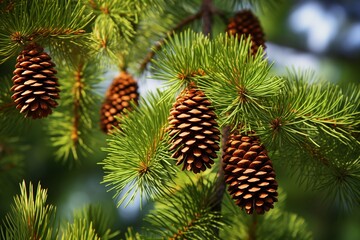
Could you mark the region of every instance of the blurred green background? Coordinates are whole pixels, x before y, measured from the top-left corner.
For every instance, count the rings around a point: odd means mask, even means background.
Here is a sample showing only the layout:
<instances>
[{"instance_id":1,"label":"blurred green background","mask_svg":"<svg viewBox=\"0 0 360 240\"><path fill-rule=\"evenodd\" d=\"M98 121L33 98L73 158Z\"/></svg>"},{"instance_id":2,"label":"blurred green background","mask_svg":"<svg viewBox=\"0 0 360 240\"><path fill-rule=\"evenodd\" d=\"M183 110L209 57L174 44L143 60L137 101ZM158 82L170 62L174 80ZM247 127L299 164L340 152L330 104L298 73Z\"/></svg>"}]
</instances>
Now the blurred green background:
<instances>
[{"instance_id":1,"label":"blurred green background","mask_svg":"<svg viewBox=\"0 0 360 240\"><path fill-rule=\"evenodd\" d=\"M267 38L267 55L270 61L274 61L274 72L281 74L286 73L286 68L307 69L312 69L322 78L339 84L360 83L360 0L350 0L296 1L280 1L273 9L257 13L260 19ZM0 188L0 217L2 218L8 210L14 194L19 192L18 184L22 179L35 183L40 182L43 187L48 189L49 198L48 202L56 205L59 216L70 218L74 209L80 208L88 203L100 203L114 220L113 228L120 229L123 233L129 225L139 228L142 224L141 219L148 211L151 206L145 206L140 210L138 201L126 208L116 208L115 202L112 198L114 192L107 192L105 185L101 184L103 174L101 166L96 164L105 158L105 154L99 149L85 159L81 159L81 164L70 168L55 160L48 140L43 137L47 133L43 130L41 121L34 121L25 128L18 129L18 134L0 139L0 143L7 142L10 148L4 149L0 147L0 161L5 158L7 154L15 154L24 159L24 171L19 178L8 179ZM360 239L360 208L348 213L342 213L337 209L324 207L318 192L309 190L301 186L285 172L277 172L279 183L287 194L287 209L305 218L314 234L314 239L328 239L351 240ZM0 72L11 76L14 59L0 66ZM141 93L151 88L150 83L143 81L140 87ZM103 144L100 148L106 145L106 137L99 130L98 137ZM104 84L108 84L117 73L109 72L106 76L107 80Z\"/></svg>"}]
</instances>

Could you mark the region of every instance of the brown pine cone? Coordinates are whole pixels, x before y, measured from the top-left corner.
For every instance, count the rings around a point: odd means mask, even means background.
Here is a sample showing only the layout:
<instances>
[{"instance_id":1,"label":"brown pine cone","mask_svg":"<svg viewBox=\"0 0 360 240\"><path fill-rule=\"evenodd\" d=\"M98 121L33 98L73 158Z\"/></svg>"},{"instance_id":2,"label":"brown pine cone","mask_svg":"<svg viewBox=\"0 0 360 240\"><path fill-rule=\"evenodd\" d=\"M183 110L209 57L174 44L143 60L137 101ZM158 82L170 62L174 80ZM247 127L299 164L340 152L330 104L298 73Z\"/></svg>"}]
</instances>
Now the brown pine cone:
<instances>
[{"instance_id":1,"label":"brown pine cone","mask_svg":"<svg viewBox=\"0 0 360 240\"><path fill-rule=\"evenodd\" d=\"M273 203L277 201L277 189L278 185L275 179L275 173L273 169L271 160L269 158L266 150L257 137L253 136L248 136L235 134L231 134L226 144L223 157L225 181L228 185L228 190L234 200L236 200L236 204L243 209L249 214L253 214L254 209L257 214L261 214L273 207Z\"/></svg>"},{"instance_id":2,"label":"brown pine cone","mask_svg":"<svg viewBox=\"0 0 360 240\"><path fill-rule=\"evenodd\" d=\"M257 17L249 10L242 10L237 13L233 18L231 18L227 26L226 32L231 35L236 35L237 33L239 38L243 34L246 40L251 34L251 52L254 56L257 52L259 47L262 46L264 50L266 48L265 44L264 33Z\"/></svg>"},{"instance_id":3,"label":"brown pine cone","mask_svg":"<svg viewBox=\"0 0 360 240\"><path fill-rule=\"evenodd\" d=\"M30 117L34 119L45 117L52 113L52 109L58 105L55 99L59 99L58 79L54 76L57 72L54 68L55 64L51 61L51 57L46 53L42 47L35 44L30 44L21 52L17 58L17 64L15 65L14 76L12 79L13 85L11 89L14 93L11 97L17 105L16 108L20 109L20 113L24 113L26 117Z\"/></svg>"},{"instance_id":4,"label":"brown pine cone","mask_svg":"<svg viewBox=\"0 0 360 240\"><path fill-rule=\"evenodd\" d=\"M100 112L101 119L100 120L101 129L107 134L113 127L118 127L118 122L114 116L119 116L123 113L124 109L130 110L131 108L130 102L133 101L137 104L139 97L138 90L138 86L137 82L131 75L124 71L123 71L116 77L115 77L112 83L109 87L107 91L105 100L102 105Z\"/></svg>"},{"instance_id":5,"label":"brown pine cone","mask_svg":"<svg viewBox=\"0 0 360 240\"><path fill-rule=\"evenodd\" d=\"M219 149L220 132L216 120L216 115L212 108L211 103L206 97L204 92L193 87L186 89L179 95L170 112L169 123L169 135L173 137L171 141L172 145L170 149L173 153L172 157L177 159L176 165L183 164L182 170L186 169L195 173L199 173L200 171L204 171L214 163L213 159L217 157L216 151L220 150Z\"/></svg>"}]
</instances>

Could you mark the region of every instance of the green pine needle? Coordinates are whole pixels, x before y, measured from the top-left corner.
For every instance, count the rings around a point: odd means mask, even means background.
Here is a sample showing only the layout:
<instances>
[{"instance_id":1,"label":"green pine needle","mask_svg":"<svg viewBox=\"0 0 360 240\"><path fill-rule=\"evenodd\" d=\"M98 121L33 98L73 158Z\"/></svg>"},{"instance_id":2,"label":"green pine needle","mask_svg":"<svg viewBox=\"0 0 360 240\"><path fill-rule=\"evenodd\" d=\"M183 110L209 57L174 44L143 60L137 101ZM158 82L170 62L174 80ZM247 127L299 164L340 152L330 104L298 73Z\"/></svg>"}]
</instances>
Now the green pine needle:
<instances>
[{"instance_id":1,"label":"green pine needle","mask_svg":"<svg viewBox=\"0 0 360 240\"><path fill-rule=\"evenodd\" d=\"M325 192L324 201L329 203L330 207L339 207L342 211L349 212L360 204L360 156L355 161L344 163L338 162L337 165L333 166L329 172L323 177L323 180L319 189Z\"/></svg>"},{"instance_id":2,"label":"green pine needle","mask_svg":"<svg viewBox=\"0 0 360 240\"><path fill-rule=\"evenodd\" d=\"M96 234L100 239L104 240L113 239L117 236L119 235L119 231L113 231L108 227L112 225L112 219L108 216L110 215L108 211L106 212L104 208L100 207L102 206L97 204L92 204L86 206L80 210L75 211L74 216L74 224L79 223L80 223L79 220L84 220L88 224L88 228L93 228Z\"/></svg>"},{"instance_id":3,"label":"green pine needle","mask_svg":"<svg viewBox=\"0 0 360 240\"><path fill-rule=\"evenodd\" d=\"M150 227L145 232L154 234L149 236L151 239L218 239L218 237L215 233L223 224L221 214L213 210L214 204L214 194L216 191L214 178L207 179L203 176L196 181L191 181L184 186L174 194L158 200L155 205L155 209L148 215L147 220L150 224Z\"/></svg>"},{"instance_id":4,"label":"green pine needle","mask_svg":"<svg viewBox=\"0 0 360 240\"><path fill-rule=\"evenodd\" d=\"M128 113L128 117L120 119L119 129L112 133L108 141L108 146L104 149L108 154L107 158L100 163L103 167L105 174L103 183L111 187L110 190L115 190L115 196L124 195L119 201L118 206L124 202L127 204L134 200L137 193L140 193L141 197L152 198L159 197L165 194L171 188L171 181L176 171L169 152L169 142L165 130L171 105L170 101L159 101L163 94L150 94L147 100L143 100L139 107Z\"/></svg>"},{"instance_id":5,"label":"green pine needle","mask_svg":"<svg viewBox=\"0 0 360 240\"><path fill-rule=\"evenodd\" d=\"M55 41L59 43L63 41L63 39L69 38L74 40L84 33L84 28L88 25L91 20L91 14L85 14L85 6L83 6L81 0L74 4L74 1L68 0L43 0L41 5L34 1L21 0L16 2L13 9L0 18L0 49L1 63L13 56L19 53L22 46L26 45L30 42L38 42L42 43ZM44 6L46 6L46 11L44 11Z\"/></svg>"},{"instance_id":6,"label":"green pine needle","mask_svg":"<svg viewBox=\"0 0 360 240\"><path fill-rule=\"evenodd\" d=\"M125 234L125 240L140 240L144 238L141 238L140 234L136 232L131 228L130 229L130 226Z\"/></svg>"},{"instance_id":7,"label":"green pine needle","mask_svg":"<svg viewBox=\"0 0 360 240\"><path fill-rule=\"evenodd\" d=\"M188 30L177 34L165 41L165 46L162 50L157 52L157 58L154 62L154 78L161 80L167 81L169 87L173 85L177 86L177 90L195 80L200 76L209 58L208 53L210 40L202 34L193 32Z\"/></svg>"},{"instance_id":8,"label":"green pine needle","mask_svg":"<svg viewBox=\"0 0 360 240\"><path fill-rule=\"evenodd\" d=\"M268 109L266 102L270 98L278 94L283 84L283 79L269 74L271 67L260 48L256 56L250 55L250 39L246 39L230 36L220 34L214 41L214 48L211 52L215 52L211 58L210 67L205 70L208 77L200 79L200 85L204 90L209 98L213 103L219 114L223 119L222 125L229 125L235 127L241 125L247 128L256 121L259 116L264 114Z\"/></svg>"},{"instance_id":9,"label":"green pine needle","mask_svg":"<svg viewBox=\"0 0 360 240\"><path fill-rule=\"evenodd\" d=\"M101 240L101 238L97 235L93 226L92 222L88 222L88 220L86 219L79 218L75 218L73 223L72 224L68 223L66 229L63 233L61 237L61 240Z\"/></svg>"},{"instance_id":10,"label":"green pine needle","mask_svg":"<svg viewBox=\"0 0 360 240\"><path fill-rule=\"evenodd\" d=\"M279 202L276 203L273 209L263 215L248 215L235 204L228 194L224 199L224 218L226 218L228 224L224 226L223 231L221 231L221 235L222 239L242 240L243 239L262 239L266 240L281 239L297 239L308 240L313 239L313 235L308 226L304 218L294 213L285 211L286 193L280 188L278 189L279 197Z\"/></svg>"},{"instance_id":11,"label":"green pine needle","mask_svg":"<svg viewBox=\"0 0 360 240\"><path fill-rule=\"evenodd\" d=\"M350 91L350 97L346 96L343 90L332 84L321 81L316 78L313 73L309 72L300 73L290 72L285 82L285 87L274 100L271 100L271 109L268 115L263 115L262 121L265 127L258 131L264 141L271 145L280 147L287 143L296 144L300 144L307 140L317 144L315 140L319 134L326 134L348 145L357 141L353 136L359 128L359 111L357 107L359 98L355 93L357 87Z\"/></svg>"},{"instance_id":12,"label":"green pine needle","mask_svg":"<svg viewBox=\"0 0 360 240\"><path fill-rule=\"evenodd\" d=\"M1 233L2 239L29 239L33 240L38 239L55 239L54 234L57 234L53 230L55 215L55 207L51 205L46 205L47 195L47 191L41 188L39 183L35 194L34 191L33 186L30 182L28 192L24 180L20 186L21 193L14 198L14 202L9 213L6 216L1 227Z\"/></svg>"},{"instance_id":13,"label":"green pine needle","mask_svg":"<svg viewBox=\"0 0 360 240\"><path fill-rule=\"evenodd\" d=\"M103 72L96 62L88 62L84 63L80 61L75 69L72 67L60 66L58 75L61 89L61 94L60 105L51 116L47 129L49 133L52 146L56 148L55 154L58 159L71 164L70 158L76 161L81 157L84 157L93 152L95 144L95 134L99 133L97 124L98 111L93 109L100 108L100 96L96 91L97 85L102 79L101 75Z\"/></svg>"}]
</instances>

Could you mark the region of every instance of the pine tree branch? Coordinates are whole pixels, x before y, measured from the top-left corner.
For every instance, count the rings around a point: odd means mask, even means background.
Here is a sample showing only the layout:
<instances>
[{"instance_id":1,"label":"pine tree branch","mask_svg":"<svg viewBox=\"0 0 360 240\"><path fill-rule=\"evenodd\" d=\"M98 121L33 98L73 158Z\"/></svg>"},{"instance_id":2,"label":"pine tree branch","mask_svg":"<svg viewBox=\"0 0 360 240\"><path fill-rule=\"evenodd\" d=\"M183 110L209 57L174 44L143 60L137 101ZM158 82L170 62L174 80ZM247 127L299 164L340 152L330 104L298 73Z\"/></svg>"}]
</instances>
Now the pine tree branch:
<instances>
[{"instance_id":1,"label":"pine tree branch","mask_svg":"<svg viewBox=\"0 0 360 240\"><path fill-rule=\"evenodd\" d=\"M47 42L51 48L52 47L57 44L61 46L65 39L78 40L80 35L85 33L83 29L90 23L93 17L92 14L85 14L85 8L79 0L75 5L73 1L67 0L44 0L42 5L38 5L38 2L21 0L14 5L14 9L10 12L5 14L0 20L1 29L0 30L0 35L5 37L0 39L0 54L1 58L0 62L4 62L11 57L19 53L20 49L31 42ZM45 12L42 6L46 6L46 10Z\"/></svg>"},{"instance_id":2,"label":"pine tree branch","mask_svg":"<svg viewBox=\"0 0 360 240\"><path fill-rule=\"evenodd\" d=\"M96 62L83 61L85 59L77 59L71 67L60 65L59 79L62 79L61 86L62 95L61 98L61 103L57 111L52 114L47 128L51 137L52 145L57 148L55 153L58 159L66 162L70 159L78 161L80 156L84 157L89 153L94 152L95 141L94 135L96 132L95 123L98 112L94 111L94 107L97 107L100 102L100 97L95 90L98 84L102 79L101 75L103 70Z\"/></svg>"},{"instance_id":3,"label":"pine tree branch","mask_svg":"<svg viewBox=\"0 0 360 240\"><path fill-rule=\"evenodd\" d=\"M170 30L166 36L160 40L153 46L151 51L149 52L148 53L140 65L140 71L143 72L146 68L148 63L152 60L156 53L158 51L161 49L167 39L171 38L174 34L174 33L192 22L198 19L202 16L202 12L199 12L195 14L185 18L177 24L174 28Z\"/></svg>"},{"instance_id":4,"label":"pine tree branch","mask_svg":"<svg viewBox=\"0 0 360 240\"><path fill-rule=\"evenodd\" d=\"M24 45L28 42L34 41L38 39L42 39L52 37L59 36L63 37L76 35L80 35L85 33L85 30L81 29L61 28L42 27L35 29L29 34L24 34L20 32L13 32L10 36L11 41L12 41L20 45Z\"/></svg>"},{"instance_id":5,"label":"pine tree branch","mask_svg":"<svg viewBox=\"0 0 360 240\"><path fill-rule=\"evenodd\" d=\"M141 99L141 107L134 106L133 111L128 112L126 117L121 118L120 125L121 129L114 129L108 140L108 147L104 150L109 153L107 157L102 163L105 174L103 182L116 191L115 196L123 195L118 201L118 206L125 202L128 204L133 201L137 193L139 193L141 202L144 197L152 199L156 197L162 197L172 189L173 179L177 171L174 165L170 164L173 160L169 151L169 145L168 136L165 135L164 128L166 128L168 115L171 105L170 99L164 100L159 93L150 95L147 100Z\"/></svg>"},{"instance_id":6,"label":"pine tree branch","mask_svg":"<svg viewBox=\"0 0 360 240\"><path fill-rule=\"evenodd\" d=\"M77 144L79 139L79 134L78 136L79 131L80 111L81 106L80 104L80 100L82 92L83 85L82 80L83 76L82 75L83 64L80 64L77 69L75 73L75 83L73 87L74 104L73 107L73 125L71 134L71 138L75 147L76 147Z\"/></svg>"},{"instance_id":7,"label":"pine tree branch","mask_svg":"<svg viewBox=\"0 0 360 240\"><path fill-rule=\"evenodd\" d=\"M189 221L186 225L181 228L183 229L179 229L177 233L176 233L171 237L168 239L171 240L182 239L189 229L194 226L199 219L201 219L201 213L194 213L194 218Z\"/></svg>"},{"instance_id":8,"label":"pine tree branch","mask_svg":"<svg viewBox=\"0 0 360 240\"><path fill-rule=\"evenodd\" d=\"M327 167L331 166L330 165L330 161L327 157L323 155L323 151L320 150L315 147L317 146L311 145L308 143L304 143L303 145L302 143L303 149L305 149L307 153L315 159L319 161L318 162Z\"/></svg>"},{"instance_id":9,"label":"pine tree branch","mask_svg":"<svg viewBox=\"0 0 360 240\"><path fill-rule=\"evenodd\" d=\"M159 199L155 205L155 209L149 214L147 220L152 226L148 232L156 235L149 239L221 239L215 234L214 230L223 226L223 219L219 212L215 212L210 209L213 207L213 196L215 189L215 178L208 179L200 177L195 183L190 176L186 175L186 179L190 179L190 183L185 185L178 191L166 198Z\"/></svg>"},{"instance_id":10,"label":"pine tree branch","mask_svg":"<svg viewBox=\"0 0 360 240\"><path fill-rule=\"evenodd\" d=\"M47 191L41 188L39 183L35 194L32 183L29 184L29 190L27 191L25 182L23 181L20 187L21 194L16 196L10 212L5 217L3 224L0 229L1 236L5 239L31 239L35 240L44 239L54 239L53 225L55 221L55 212L56 210L54 206L46 204L47 198Z\"/></svg>"}]
</instances>

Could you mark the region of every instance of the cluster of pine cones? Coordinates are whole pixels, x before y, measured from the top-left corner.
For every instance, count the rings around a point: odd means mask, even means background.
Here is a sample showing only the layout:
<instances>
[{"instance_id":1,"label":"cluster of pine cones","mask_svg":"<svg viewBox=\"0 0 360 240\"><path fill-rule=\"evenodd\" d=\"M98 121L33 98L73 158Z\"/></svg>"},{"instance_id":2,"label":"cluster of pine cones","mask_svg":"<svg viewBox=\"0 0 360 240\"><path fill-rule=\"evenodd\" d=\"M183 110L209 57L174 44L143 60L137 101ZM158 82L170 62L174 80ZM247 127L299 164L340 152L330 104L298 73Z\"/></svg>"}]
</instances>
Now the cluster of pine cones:
<instances>
[{"instance_id":1,"label":"cluster of pine cones","mask_svg":"<svg viewBox=\"0 0 360 240\"><path fill-rule=\"evenodd\" d=\"M217 157L217 152L220 148L219 144L220 136L216 115L210 101L206 97L205 93L197 88L194 83L190 83L187 88L179 94L170 112L168 132L171 138L171 146L170 150L173 151L172 157L176 159L176 165L182 165L182 170L186 170L198 173L211 167ZM270 159L266 150L254 133L241 134L236 131L230 134L223 150L223 166L225 181L228 186L228 191L237 205L243 209L249 214L255 213L262 214L272 208L277 199L277 183L275 179L275 173ZM251 42L251 54L255 55L261 45L265 49L264 35L258 20L249 10L244 10L237 13L229 22L226 31L229 35L237 35L239 38L242 34L246 38L250 36Z\"/></svg>"},{"instance_id":2,"label":"cluster of pine cones","mask_svg":"<svg viewBox=\"0 0 360 240\"><path fill-rule=\"evenodd\" d=\"M196 173L204 171L212 166L219 150L220 131L217 122L217 117L210 101L206 96L195 84L191 82L178 96L170 112L168 131L171 138L171 145L172 157L176 159L176 165L182 165L182 169ZM277 200L277 184L271 161L264 147L254 133L242 134L235 132L230 134L226 143L223 147L223 168L228 191L237 204L249 214L253 213L262 214L270 209ZM41 46L33 43L25 47L18 57L11 90L15 93L11 96L17 107L26 117L41 118L48 116L57 105L56 101L59 97L59 85L57 80L55 66L50 57ZM123 70L113 81L108 89L100 111L100 126L105 133L109 133L115 127L119 127L118 119L125 109L130 110L133 102L137 104L139 96L137 83L131 75ZM227 34L247 37L251 37L251 54L255 55L261 45L265 49L264 35L258 20L250 10L244 10L237 13L229 22L226 29Z\"/></svg>"}]
</instances>

